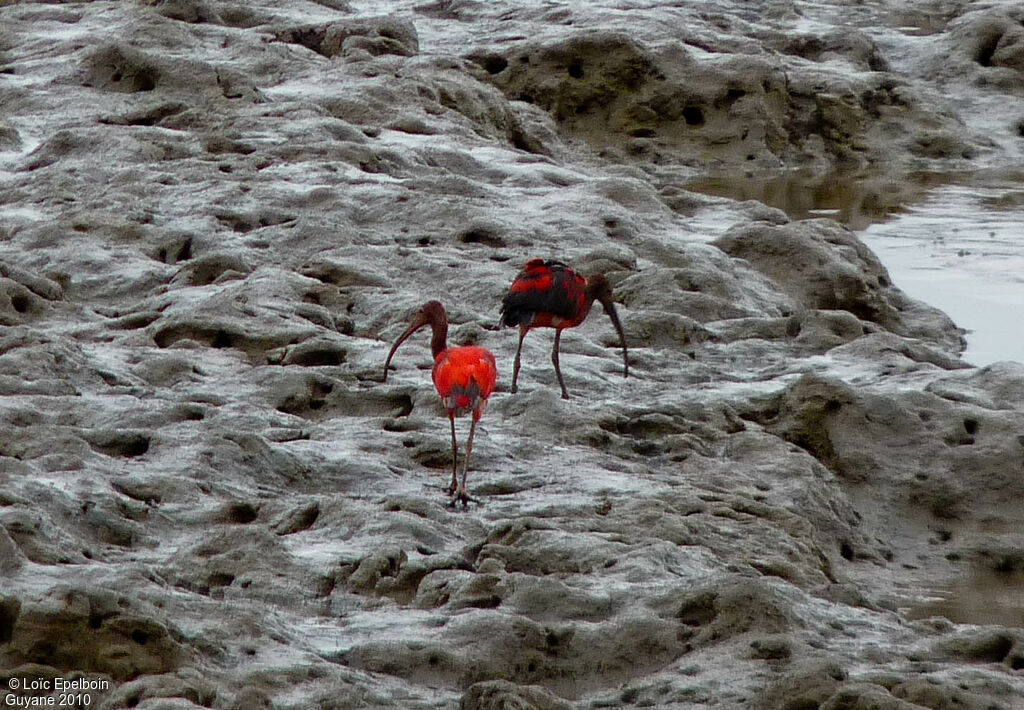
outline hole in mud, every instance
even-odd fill
[[[497,74],[507,68],[508,64],[507,59],[498,55],[492,55],[485,58],[483,62],[484,69],[490,74]]]
[[[451,452],[446,450],[443,451],[435,449],[431,449],[418,452],[413,455],[414,460],[421,465],[427,468],[438,469],[447,469],[451,467]]]
[[[89,628],[94,629],[99,629],[102,625],[102,619],[99,615],[90,616],[88,623]]]
[[[979,649],[979,660],[984,660],[994,662],[1001,662],[1007,658],[1014,644],[1014,639],[1009,636],[1000,634],[993,638],[990,644]]]
[[[469,230],[460,235],[459,239],[462,243],[471,244],[481,244],[495,248],[503,248],[507,246],[506,241],[490,229],[478,228]]]
[[[19,313],[24,313],[28,310],[30,301],[27,296],[21,295],[16,295],[11,297],[11,304],[15,311]]]
[[[980,65],[984,67],[990,67],[992,58],[1003,35],[995,33],[984,38],[976,51],[974,59]]]
[[[231,348],[233,343],[233,339],[230,333],[223,330],[218,330],[212,339],[211,346],[218,349]]]
[[[1000,557],[997,561],[994,566],[995,571],[1001,574],[1009,574],[1017,570],[1017,565],[1014,559],[1010,557]]]
[[[129,697],[125,700],[125,706],[131,708],[136,707],[139,703],[141,699],[141,694],[136,694]]]
[[[705,118],[703,110],[699,107],[694,106],[690,106],[683,109],[682,115],[687,125],[694,126],[703,125]]]
[[[136,75],[134,83],[134,91],[139,92],[146,92],[154,90],[156,86],[156,80],[154,75],[147,71],[143,71]]]
[[[582,79],[584,75],[583,67],[578,63],[572,63],[567,66],[567,72],[570,77],[577,79]]]
[[[145,632],[141,630],[137,629],[131,632],[130,636],[132,640],[140,645],[145,645],[149,639],[149,635]]]
[[[963,423],[964,429],[968,434],[973,435],[977,433],[979,424],[977,420],[973,419],[965,419]]]
[[[212,573],[209,578],[208,583],[210,587],[224,587],[229,586],[233,583],[235,576],[228,573]]]
[[[230,523],[244,524],[248,524],[254,521],[258,516],[258,508],[247,502],[241,503],[233,503],[229,505],[226,514],[226,518]]]
[[[91,437],[88,442],[91,448],[99,453],[113,457],[119,457],[132,458],[144,455],[150,449],[151,439],[146,435],[129,433],[100,433]]]
[[[680,622],[687,626],[702,626],[712,621],[716,618],[715,604],[715,595],[712,593],[706,593],[685,601],[677,615]]]
[[[14,627],[20,612],[20,602],[16,599],[4,599],[0,604],[0,644],[4,644],[10,642],[13,636]]]
[[[1014,670],[1020,670],[1024,669],[1024,656],[1014,655],[1009,660],[1010,667]]]
[[[472,601],[469,606],[473,608],[486,609],[490,609],[499,607],[502,601],[501,598],[495,595],[487,596]]]
[[[852,546],[847,542],[845,541],[840,544],[840,554],[844,559],[849,561],[853,559],[854,553]]]
[[[346,359],[347,353],[343,350],[338,349],[333,346],[304,351],[290,358],[290,364],[305,366],[338,366],[344,363]]]

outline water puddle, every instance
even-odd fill
[[[962,357],[970,363],[981,366],[1002,360],[1024,361],[1024,332],[1017,325],[1024,321],[1024,180],[1021,175],[974,176],[971,181],[939,187],[889,221],[869,225],[860,236],[885,264],[896,284],[911,296],[942,309],[960,326],[968,329],[968,347]]]
[[[706,176],[689,181],[684,187],[692,191],[739,200],[754,200],[782,210],[795,220],[826,216],[857,230],[862,230],[875,223],[883,221],[909,204],[920,201],[935,187],[964,179],[967,173],[939,172],[918,172],[896,177],[858,172],[841,171],[825,174],[796,171],[778,174]]]
[[[979,366],[1002,360],[1024,361],[1024,331],[1014,325],[1024,321],[1024,171],[922,172],[899,176],[883,176],[840,172],[822,176],[797,173],[762,176],[707,177],[688,182],[686,189],[740,200],[753,199],[785,211],[793,219],[828,216],[853,228],[885,264],[895,284],[913,297],[940,308],[969,333],[964,359]]]
[[[914,9],[895,9],[883,15],[882,21],[889,26],[906,35],[919,36],[927,36],[943,32],[954,13],[933,12]]]
[[[912,620],[940,616],[953,622],[982,625],[1001,625],[1011,627],[1024,628],[1024,571],[1002,573],[991,570],[978,570],[973,574],[946,587],[930,590],[928,599],[905,610],[906,617]]]

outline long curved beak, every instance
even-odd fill
[[[427,324],[427,320],[422,313],[417,313],[413,321],[410,325],[399,337],[392,346],[385,362],[382,382],[386,382],[390,363],[397,350],[402,343],[415,332]]]
[[[600,300],[605,311],[611,320],[619,336],[622,347],[624,364],[624,377],[628,377],[628,351],[623,329],[615,308],[614,302],[610,298]]]

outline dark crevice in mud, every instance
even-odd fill
[[[148,435],[134,432],[114,432],[85,432],[84,436],[93,450],[111,457],[136,458],[143,455],[149,451],[152,439]]]
[[[1002,33],[992,33],[983,38],[976,50],[974,57],[975,62],[984,67],[992,67],[992,60],[1000,41],[1002,38]]]
[[[506,241],[492,230],[479,228],[466,231],[459,236],[459,241],[466,244],[480,244],[494,248],[505,248],[507,245]]]

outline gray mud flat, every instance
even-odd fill
[[[963,332],[940,310],[907,296],[856,234],[831,219],[794,220],[767,204],[701,195],[684,187],[698,173],[779,170],[956,171],[1017,160],[1024,117],[1024,15],[1013,3],[597,2],[225,2],[143,1],[0,4],[0,682],[85,677],[108,682],[89,707],[159,709],[690,707],[883,710],[1024,708],[1024,631],[1012,600],[1024,569],[1024,366],[1006,362],[975,369],[962,360]],[[451,465],[447,423],[431,384],[427,335],[400,350],[386,385],[378,382],[387,349],[418,305],[435,297],[448,307],[454,343],[487,346],[499,360],[499,385],[476,437],[469,487],[484,505],[450,510],[443,489]],[[527,337],[518,395],[508,394],[516,333],[495,328],[502,296],[524,260],[555,257],[612,281],[631,351],[627,380],[612,326],[600,315],[562,337],[562,369],[574,398],[562,401],[550,362],[551,332]],[[977,588],[995,595],[982,611],[962,600]]]

